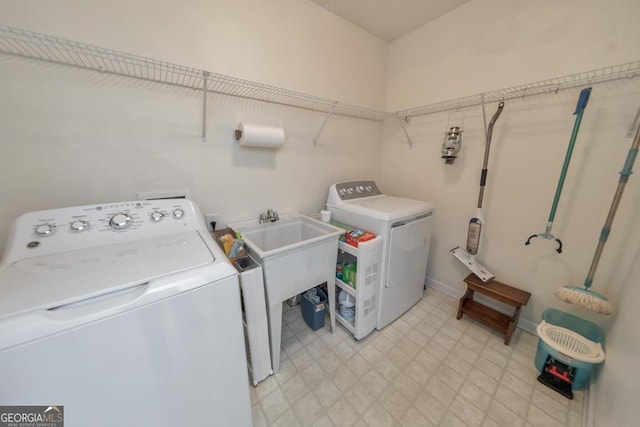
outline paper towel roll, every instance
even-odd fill
[[[285,136],[284,129],[279,127],[275,127],[255,125],[239,123],[236,133],[236,138],[241,146],[252,147],[258,147],[274,149],[280,148],[284,144]]]

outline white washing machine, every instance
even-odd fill
[[[15,220],[0,269],[0,405],[63,405],[67,426],[102,426],[251,425],[251,409],[242,320],[238,275],[209,234],[200,213],[190,201],[168,200],[110,203],[27,213]]]
[[[332,219],[356,227],[372,232],[382,237],[381,277],[379,299],[378,316],[376,328],[380,330],[401,316],[422,298],[430,245],[432,224],[433,204],[427,202],[389,196],[382,193],[374,181],[354,181],[333,184],[330,188],[326,208],[331,211]]]

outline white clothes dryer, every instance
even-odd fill
[[[198,210],[189,200],[159,200],[99,204],[26,213],[15,220],[0,269],[0,405],[57,405],[63,407],[68,426],[144,426],[217,425],[251,426],[251,407],[237,272],[211,237]]]
[[[422,298],[430,246],[434,205],[428,202],[389,196],[382,193],[374,181],[354,181],[334,184],[330,187],[327,202],[327,209],[331,211],[332,219],[376,234],[382,237],[382,246],[381,275],[377,324],[376,328],[380,330],[395,320],[407,311]]]

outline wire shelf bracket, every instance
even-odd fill
[[[203,142],[206,142],[207,130],[207,101],[208,103],[207,85],[209,74],[207,71],[203,71],[202,73],[203,87],[202,85],[203,97],[203,107],[202,130],[202,136]]]
[[[409,117],[405,116],[406,117],[397,117],[398,120],[406,137],[410,150],[413,146],[413,143],[410,137],[406,127],[405,122],[408,123],[409,121]]]
[[[315,147],[319,138],[325,127],[329,119],[334,112],[335,108],[337,104],[337,101],[336,101],[329,112],[328,113],[323,122],[319,130],[313,140],[313,146]]]

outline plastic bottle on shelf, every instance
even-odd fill
[[[344,257],[344,253],[343,251],[339,251],[339,253],[336,266],[336,278],[343,280],[343,273]]]
[[[348,320],[354,319],[355,311],[355,298],[348,293],[346,291],[342,290],[339,295],[339,314],[344,318]]]
[[[344,266],[343,269],[343,281],[355,289],[356,287],[357,262],[356,264],[355,262]]]

